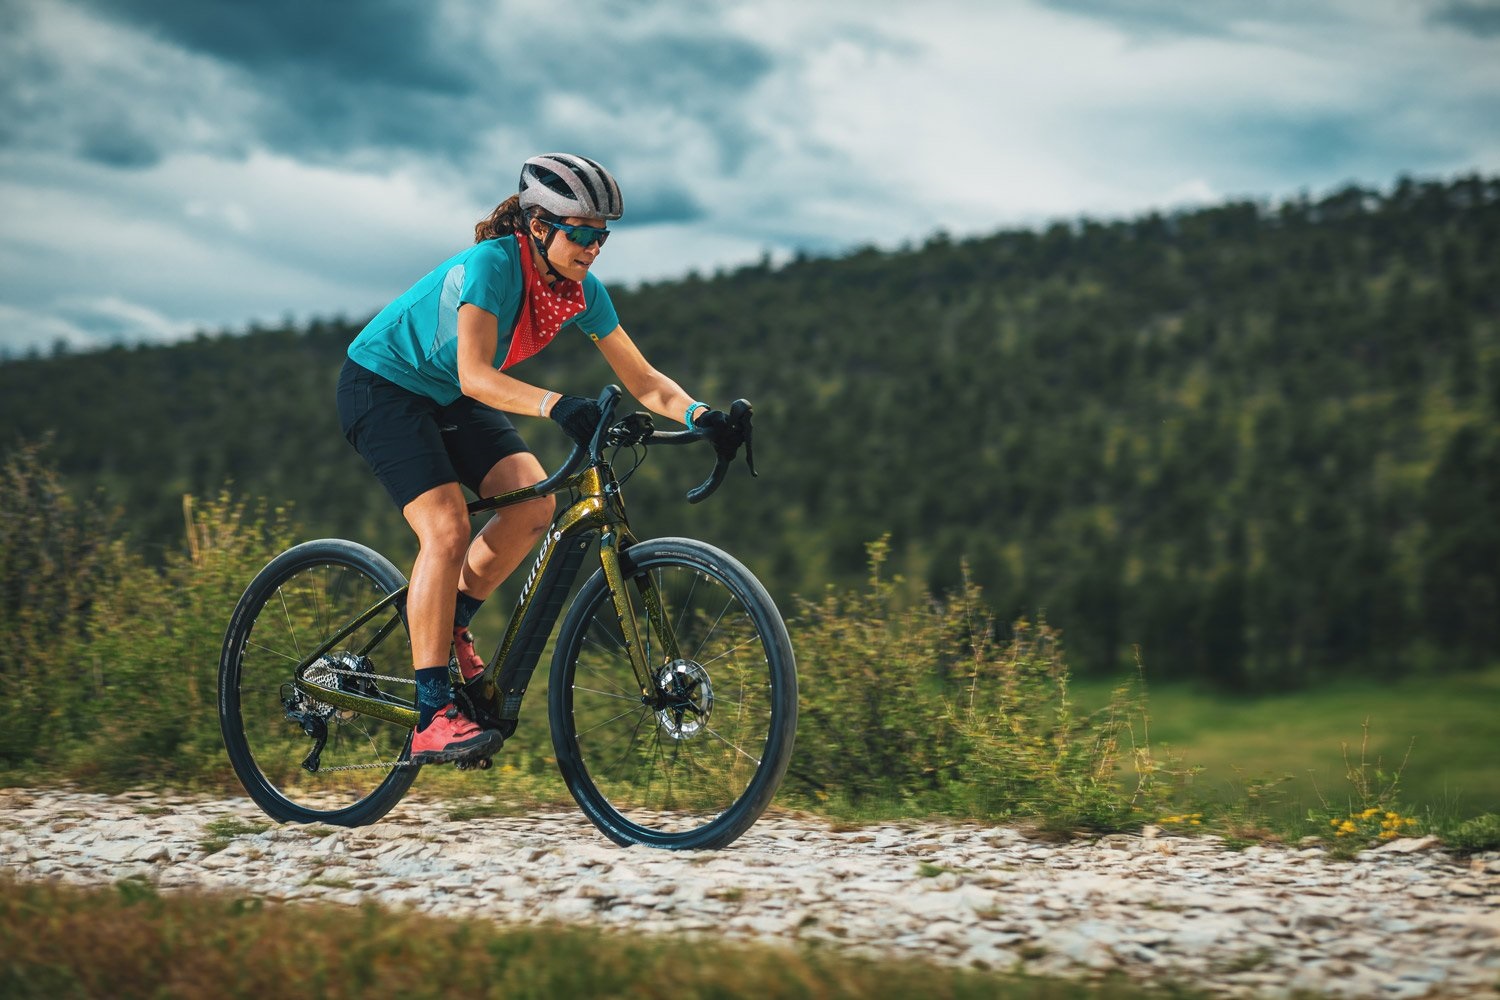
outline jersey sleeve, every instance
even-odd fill
[[[573,322],[593,340],[598,340],[609,335],[619,324],[618,316],[605,286],[591,271],[584,277],[585,309],[574,318]]]
[[[514,297],[516,283],[513,262],[497,244],[487,244],[477,247],[463,268],[460,292],[458,298],[459,304],[470,303],[499,317],[509,318],[504,308],[506,300]]]

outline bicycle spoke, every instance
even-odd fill
[[[726,601],[724,608],[721,611],[708,632],[700,642],[692,657],[696,661],[700,652],[707,643],[729,609],[735,603],[735,599],[732,594]]]
[[[638,709],[633,709],[618,714],[585,730],[581,730],[576,734],[579,739],[609,724],[632,714]]]
[[[676,634],[681,634],[684,622],[689,609],[691,608],[692,597],[696,591],[699,579],[698,574],[692,574],[692,583],[687,594],[682,599],[682,607],[683,609],[678,621],[674,627]]]
[[[723,736],[711,727],[705,727],[706,731],[739,754],[757,765],[761,763],[760,759],[753,756]]]
[[[283,658],[294,664],[300,663],[300,656],[292,656],[280,651],[253,641],[247,641],[247,647],[260,649],[266,652]]]
[[[705,667],[723,658],[760,640],[759,634],[753,634],[750,638],[739,644],[728,649],[709,660],[705,661],[700,661],[700,664]]]
[[[602,691],[595,689],[583,687],[575,684],[574,690],[598,695],[602,697],[625,701],[637,704],[641,703],[639,697],[634,697]]]
[[[297,662],[301,662],[301,656],[300,647],[298,643],[295,630],[292,624],[291,615],[286,603],[286,599],[282,588],[277,587],[277,595],[281,604],[284,620],[286,621],[288,633],[293,642],[294,650],[297,654]]]

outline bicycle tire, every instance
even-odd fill
[[[659,538],[633,545],[626,556],[629,577],[638,588],[655,587],[679,643],[678,658],[668,662],[658,629],[636,599],[638,625],[658,693],[675,699],[668,707],[641,692],[624,650],[623,636],[602,568],[585,582],[570,608],[559,635],[549,675],[549,722],[558,765],[573,797],[590,821],[614,843],[672,849],[717,849],[731,844],[760,817],[782,782],[793,749],[798,711],[795,658],[785,624],[769,593],[741,563],[715,547],[689,538]]]
[[[231,766],[248,794],[269,816],[281,822],[360,826],[378,821],[404,796],[419,769],[409,764],[411,733],[405,727],[334,709],[297,694],[290,684],[296,662],[366,607],[406,586],[406,579],[385,557],[363,545],[340,539],[321,539],[300,544],[281,553],[257,574],[239,600],[226,631],[219,668],[219,710],[221,730]],[[399,700],[397,683],[379,680],[372,659],[391,676],[404,676],[410,669],[410,647],[403,612],[394,608],[390,614],[403,614],[399,625],[384,619],[389,634],[360,665],[352,652],[332,652],[321,659],[331,667],[369,669],[372,677],[347,679],[329,671],[326,676]],[[310,773],[301,765],[315,741],[291,715],[293,707],[321,720],[331,764]],[[357,765],[340,770],[341,761]]]

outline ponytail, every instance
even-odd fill
[[[475,225],[475,243],[517,233],[524,233],[527,228],[526,215],[520,207],[519,195],[514,195],[496,207],[490,215]]]

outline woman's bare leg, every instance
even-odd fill
[[[470,523],[462,490],[456,482],[431,489],[403,507],[403,513],[418,538],[419,550],[410,575],[407,602],[407,616],[414,666],[418,669],[447,664],[458,585],[469,541]]]
[[[467,551],[457,583],[464,593],[481,600],[489,596],[527,556],[549,524],[555,510],[555,498],[547,496],[498,511],[474,538]],[[530,486],[545,479],[545,473],[536,457],[529,453],[521,453],[504,458],[492,468],[481,484],[483,496],[492,496]],[[451,630],[451,607],[448,623]]]

